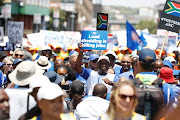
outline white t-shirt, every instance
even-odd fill
[[[10,119],[8,120],[18,120],[21,115],[27,112],[27,98],[29,89],[27,88],[8,88],[10,89],[5,89],[5,91],[7,94],[9,98],[10,110]],[[29,110],[35,106],[36,104],[36,102],[32,96],[30,96],[29,101]]]
[[[100,83],[104,84],[107,88],[108,89],[108,93],[111,93],[112,91],[112,86],[107,84],[101,79],[106,78],[107,78],[111,81],[113,82],[115,77],[115,74],[112,74],[108,73],[105,75],[99,75],[98,72],[94,71],[95,70],[91,70],[84,68],[83,69],[81,74],[80,74],[83,78],[87,80],[87,87],[88,95],[92,95],[93,89],[96,84]]]
[[[77,105],[75,112],[74,110],[74,115],[76,119],[77,120],[98,120],[100,116],[106,112],[109,106],[109,101],[106,100],[102,98],[95,96],[91,96],[87,98]]]

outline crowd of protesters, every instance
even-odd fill
[[[145,48],[135,53],[127,48],[121,49],[116,46],[111,50],[102,51],[90,50],[84,50],[81,43],[79,43],[77,48],[73,48],[70,46],[65,50],[59,46],[53,46],[51,45],[33,49],[30,45],[28,45],[15,49],[13,53],[8,51],[0,51],[0,120],[10,119],[11,120],[24,120],[28,119],[37,120],[114,120],[147,120],[145,119],[154,120],[166,119],[169,120],[176,119],[176,116],[179,116],[178,112],[180,109],[179,101],[180,89],[180,52],[176,51],[169,53],[164,52],[161,56],[159,55],[160,51],[147,48]]]

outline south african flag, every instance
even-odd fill
[[[165,13],[171,15],[175,16],[180,17],[180,4],[173,2],[167,1],[167,6],[169,6],[165,9]]]
[[[108,18],[108,14],[102,13],[97,13],[97,30],[107,30]]]

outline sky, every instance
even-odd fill
[[[102,0],[102,4],[106,6],[108,5],[123,6],[135,8],[140,7],[149,7],[153,8],[154,6],[160,4],[160,3],[165,4],[166,0]]]

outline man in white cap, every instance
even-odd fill
[[[50,82],[49,78],[43,75],[39,75],[32,77],[32,78],[29,85],[30,89],[29,91],[29,95],[33,96],[33,97],[37,103],[37,93],[40,87],[42,87],[42,86],[50,84]],[[20,117],[19,120],[23,120],[30,119],[35,116],[40,114],[40,110],[37,104],[35,107],[30,110],[29,109],[29,97],[31,96],[28,96],[27,107],[27,112]]]
[[[98,71],[91,70],[86,68],[81,67],[81,66],[83,55],[82,43],[80,43],[79,46],[80,49],[79,52],[78,58],[77,58],[75,67],[77,72],[78,73],[85,79],[87,80],[87,87],[88,95],[92,95],[92,93],[93,89],[96,84],[100,83],[104,84],[107,88],[108,89],[108,93],[111,93],[114,79],[116,78],[114,74],[107,73],[108,69],[109,69],[110,63],[109,58],[106,56],[100,56],[98,60]]]
[[[74,113],[71,113],[63,114],[63,100],[67,95],[57,84],[51,83],[46,86],[42,86],[39,90],[37,94],[38,104],[39,107],[41,111],[41,114],[39,116],[35,116],[32,120],[40,120],[38,119],[45,120],[66,120],[64,119],[71,120],[75,120],[73,114]]]

